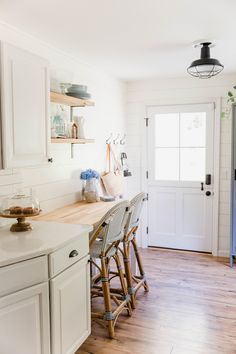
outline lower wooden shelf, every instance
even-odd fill
[[[68,144],[81,144],[94,143],[95,141],[95,139],[79,139],[65,138],[67,139],[61,138],[51,138],[51,143]]]

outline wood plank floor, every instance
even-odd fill
[[[145,293],[141,290],[138,296],[137,308],[130,319],[125,315],[120,316],[116,328],[116,339],[111,340],[106,337],[106,330],[97,323],[92,324],[92,334],[76,354],[116,354],[120,353],[131,354],[223,354],[236,354],[236,268],[230,269],[227,259],[218,259],[209,255],[186,252],[155,249],[141,250],[150,286],[150,293]]]

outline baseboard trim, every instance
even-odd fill
[[[230,252],[226,250],[218,250],[218,256],[221,257],[230,257]]]

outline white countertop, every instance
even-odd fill
[[[92,227],[88,225],[84,225],[66,224],[53,222],[35,221],[30,221],[33,227],[33,231],[19,232],[10,232],[10,224],[0,227],[0,267],[4,266],[24,260],[51,253],[57,249],[62,247],[70,242],[79,236],[84,238],[92,229]]]

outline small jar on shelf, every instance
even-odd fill
[[[74,139],[78,139],[78,127],[76,123],[74,121],[72,124],[71,130],[72,128],[72,138]]]

